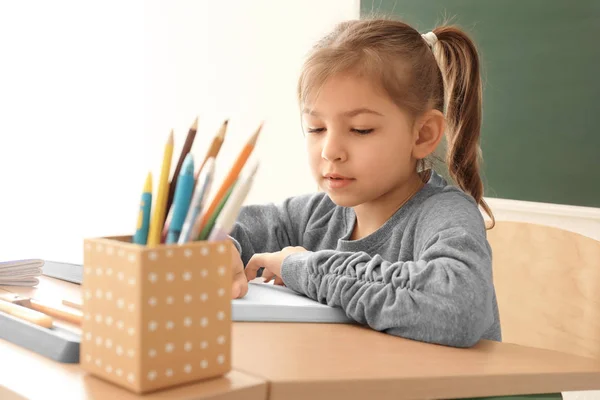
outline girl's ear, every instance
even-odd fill
[[[418,118],[415,124],[415,130],[414,134],[415,140],[412,153],[413,157],[420,160],[425,158],[435,151],[444,134],[445,126],[445,117],[441,111],[433,109],[426,112]]]

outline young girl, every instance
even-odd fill
[[[491,250],[486,238],[486,227],[478,206],[494,219],[484,200],[478,163],[482,100],[478,55],[473,43],[465,33],[454,27],[440,27],[424,35],[404,23],[387,20],[363,20],[343,23],[316,45],[305,63],[299,82],[298,91],[311,171],[323,192],[290,198],[278,205],[251,205],[243,208],[231,236],[235,247],[233,297],[243,297],[260,267],[264,268],[262,276],[317,301],[342,308],[349,317],[378,331],[422,341],[460,347],[472,346],[481,339],[502,340],[492,275]],[[426,164],[445,134],[447,143],[447,163],[450,175],[458,186],[450,185]]]

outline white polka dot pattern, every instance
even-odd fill
[[[150,370],[152,371],[149,371],[147,376],[148,378],[148,380],[153,381],[157,376],[157,372],[154,370]]]
[[[225,243],[194,242],[184,246],[160,246],[150,249],[111,239],[85,240],[84,251],[83,313],[81,351],[81,366],[86,370],[119,385],[141,392],[158,389],[224,374],[230,370],[230,298],[231,276],[228,247]]]

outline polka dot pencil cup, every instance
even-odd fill
[[[151,248],[130,243],[131,237],[111,237],[84,240],[83,312],[82,335],[80,351],[80,364],[87,372],[137,393],[143,393],[223,375],[231,370],[231,288],[230,241],[199,241],[178,245],[159,245]]]

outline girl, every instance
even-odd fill
[[[298,84],[298,93],[311,171],[323,192],[289,198],[281,204],[251,205],[243,208],[231,236],[235,248],[233,297],[243,297],[260,267],[264,268],[262,276],[320,302],[342,308],[350,318],[373,329],[416,340],[460,347],[472,346],[481,339],[502,340],[492,275],[491,250],[486,238],[486,227],[478,205],[493,219],[492,213],[484,201],[478,163],[482,100],[478,55],[474,44],[466,34],[455,27],[445,26],[423,35],[404,23],[387,20],[363,20],[342,23],[330,34],[317,43],[304,65]],[[445,134],[447,145],[447,163],[450,175],[458,186],[450,185],[426,164]]]

